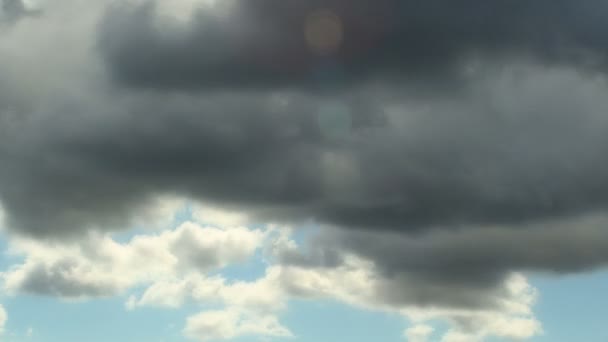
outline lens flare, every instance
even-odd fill
[[[324,55],[329,55],[335,53],[341,46],[343,38],[343,25],[341,19],[331,11],[327,10],[320,10],[310,14],[306,19],[304,31],[306,41],[309,47],[315,54]]]

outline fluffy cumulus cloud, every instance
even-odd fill
[[[20,240],[12,241],[12,252],[25,257],[25,261],[3,274],[6,290],[11,293],[21,292],[70,298],[95,297],[117,295],[134,286],[171,278],[194,271],[204,273],[232,264],[246,261],[261,244],[264,235],[261,231],[242,228],[223,229],[210,227],[204,227],[192,222],[186,222],[173,230],[165,231],[156,235],[139,235],[126,243],[120,243],[107,236],[94,235],[74,243],[58,243],[50,244],[33,240]],[[164,300],[179,300],[176,296]]]
[[[402,272],[398,278],[389,275],[369,258],[357,255],[340,246],[332,253],[324,251],[324,236],[316,234],[307,240],[310,245],[299,245],[292,237],[293,229],[273,225],[256,228],[246,228],[240,225],[210,227],[197,220],[208,212],[210,219],[228,222],[240,215],[215,209],[193,207],[193,221],[187,221],[170,230],[142,232],[125,242],[119,242],[107,235],[94,234],[76,241],[51,242],[28,238],[12,238],[11,253],[23,256],[23,262],[2,273],[4,292],[13,295],[24,293],[74,300],[113,296],[126,296],[125,306],[127,310],[138,310],[148,307],[172,309],[194,304],[209,308],[187,318],[182,331],[185,336],[200,341],[232,339],[247,336],[289,338],[295,335],[279,318],[292,300],[327,300],[338,301],[357,308],[401,316],[416,325],[406,331],[406,337],[422,340],[431,333],[427,324],[441,320],[451,328],[441,337],[446,341],[458,337],[471,341],[495,336],[518,339],[524,339],[541,333],[541,326],[532,313],[536,292],[523,276],[514,273],[492,286],[478,287],[444,283],[439,279],[425,279],[415,273]],[[260,277],[248,281],[226,278],[221,271],[225,267],[253,259],[258,252],[265,254],[266,270]]]
[[[155,281],[140,293],[131,296],[126,303],[128,309],[133,310],[145,307],[176,308],[188,303],[197,303],[223,307],[218,310],[203,311],[188,318],[184,330],[185,335],[202,341],[225,339],[247,336],[290,337],[294,334],[280,322],[280,315],[292,300],[328,300],[337,301],[362,309],[386,313],[403,317],[416,325],[406,331],[407,338],[413,341],[423,341],[433,333],[428,324],[439,320],[451,327],[442,337],[446,342],[458,337],[468,341],[481,341],[490,337],[501,337],[513,339],[526,339],[542,333],[541,323],[535,318],[532,309],[537,295],[536,291],[521,274],[512,273],[496,286],[481,288],[443,284],[438,280],[426,280],[422,283],[416,274],[408,274],[396,279],[386,275],[371,261],[346,252],[340,252],[341,262],[328,266],[288,263],[279,257],[287,250],[291,253],[308,253],[307,248],[297,245],[284,230],[277,234],[268,234],[265,246],[269,263],[264,275],[251,281],[229,280],[220,276],[204,276],[197,272]],[[458,303],[454,298],[468,299]],[[476,297],[482,297],[484,301],[477,301]]]
[[[416,325],[407,329],[404,334],[408,342],[427,342],[434,330],[431,326],[427,325]]]
[[[0,0],[0,223],[11,240],[10,250],[24,260],[2,273],[4,290],[75,299],[129,294],[135,288],[145,288],[126,302],[130,310],[145,306],[178,307],[188,300],[216,303],[223,308],[188,318],[184,334],[202,340],[253,335],[288,336],[292,333],[278,321],[290,298],[335,299],[359,307],[402,315],[415,324],[403,334],[412,341],[423,341],[439,333],[430,329],[432,320],[444,320],[452,329],[441,337],[444,342],[483,340],[491,336],[524,339],[542,332],[531,311],[536,293],[520,272],[578,273],[605,267],[608,262],[606,220],[608,201],[606,42],[606,1],[516,0],[500,3],[472,0],[457,4],[447,0],[306,0],[188,0],[46,1]],[[252,282],[233,281],[213,272],[259,253],[268,253],[266,275]],[[320,228],[314,238],[299,246],[282,227],[312,221]],[[113,238],[113,233],[135,227],[145,230],[126,242]],[[176,223],[187,211],[192,218]]]
[[[442,337],[442,341],[451,341],[456,336],[461,336],[464,341],[482,341],[491,337],[501,337],[513,339],[526,339],[542,333],[541,323],[534,316],[532,308],[537,296],[536,291],[521,274],[511,273],[498,284],[487,287],[473,285],[447,283],[440,279],[425,278],[413,273],[402,273],[398,276],[387,275],[370,260],[346,253],[342,257],[343,262],[338,266],[309,266],[282,264],[281,281],[284,290],[291,296],[310,300],[327,299],[338,300],[356,307],[401,315],[415,324],[404,333],[410,341],[425,341],[434,332],[428,324],[438,320],[443,321],[452,328]]]
[[[251,316],[246,313],[236,310],[230,309],[223,311],[214,311],[204,312],[189,318],[185,330],[186,336],[202,341],[224,339],[230,339],[241,336],[254,334],[258,335],[276,337],[292,337],[291,332],[279,324],[275,316]]]

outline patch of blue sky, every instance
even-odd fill
[[[65,342],[69,341],[106,342],[131,342],[160,341],[164,338],[169,341],[183,341],[181,330],[183,323],[183,317],[190,313],[188,309],[172,310],[145,310],[125,311],[123,298],[116,298],[70,303],[56,299],[23,295],[5,301],[4,305],[9,315],[9,319],[6,326],[7,336],[26,332],[31,326],[34,330],[34,335],[27,341],[38,342]]]
[[[288,310],[283,316],[282,321],[296,336],[295,341],[308,342],[334,342],[338,341],[361,342],[379,341],[386,342],[404,342],[403,333],[406,321],[401,316],[365,310],[355,309],[348,305],[332,301],[309,301],[297,300],[291,302]]]
[[[539,291],[539,299],[534,309],[538,318],[543,324],[545,333],[532,341],[537,342],[604,342],[608,341],[608,277],[608,271],[566,276],[542,276],[536,275],[530,276],[530,281]]]

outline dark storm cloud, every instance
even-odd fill
[[[100,26],[100,47],[109,68],[116,78],[128,84],[152,88],[261,87],[332,87],[376,78],[399,80],[416,78],[442,83],[459,76],[458,72],[470,57],[498,59],[525,58],[551,63],[571,63],[587,67],[600,67],[604,65],[608,36],[604,19],[608,14],[608,4],[601,0],[572,1],[566,0],[519,0],[490,3],[482,0],[468,0],[456,3],[448,0],[415,1],[411,0],[319,0],[297,1],[271,0],[234,0],[217,2],[215,10],[201,10],[186,28],[163,30],[157,22],[153,1],[132,7],[121,6],[109,11]],[[307,34],[307,28],[315,27],[315,14],[332,12],[319,25],[319,35]],[[340,19],[339,34],[334,33],[336,26],[328,23]],[[331,39],[341,41],[338,47]]]
[[[470,227],[459,231],[445,232],[435,231],[424,236],[410,237],[393,233],[349,232],[335,232],[328,234],[326,240],[320,244],[330,248],[341,248],[347,251],[354,251],[376,262],[390,276],[406,271],[431,280],[446,282],[456,281],[478,283],[498,281],[508,271],[515,270],[542,271],[560,273],[566,273],[593,270],[608,265],[608,235],[606,218],[596,216],[553,221],[541,224],[523,225],[515,230],[510,227]]]
[[[419,232],[427,228],[499,223],[513,225],[603,210],[608,203],[607,120],[605,116],[605,86],[571,71],[525,68],[503,72],[487,72],[465,96],[456,98],[435,97],[431,100],[403,97],[407,89],[386,87],[377,92],[368,88],[350,92],[329,99],[312,95],[252,93],[230,93],[195,95],[124,94],[99,91],[97,101],[65,98],[60,104],[48,104],[41,113],[14,125],[1,138],[0,191],[11,227],[39,236],[69,235],[89,228],[114,230],[126,224],[130,216],[155,196],[175,193],[249,211],[261,219],[295,221],[311,218],[341,227]]]
[[[252,96],[246,96],[239,100],[232,97],[201,100],[188,96],[174,101],[147,97],[139,103],[131,101],[126,105],[131,114],[109,105],[104,108],[83,108],[77,103],[71,108],[46,108],[56,112],[45,120],[34,118],[32,123],[17,126],[2,139],[6,144],[1,148],[6,167],[2,169],[2,193],[9,218],[19,218],[12,224],[31,232],[53,235],[94,226],[117,227],[125,218],[130,210],[148,196],[164,192],[209,197],[219,201],[266,205],[284,202],[288,205],[304,201],[314,193],[314,160],[306,157],[309,149],[306,145],[312,124],[296,107],[293,114],[274,111],[264,98],[257,100]],[[23,181],[17,184],[10,181],[17,178]],[[87,111],[86,117],[77,111]],[[58,110],[69,110],[67,115]]]
[[[348,256],[355,255],[372,262],[376,270],[373,278],[376,282],[373,300],[376,305],[400,308],[406,306],[457,308],[498,308],[502,306],[507,290],[504,285],[509,283],[513,271],[539,272],[552,275],[594,271],[608,266],[608,221],[605,215],[591,215],[536,224],[525,224],[515,228],[508,226],[469,226],[447,231],[440,229],[429,230],[424,234],[413,236],[397,232],[333,229],[326,227],[308,243],[313,247],[301,249],[288,248],[275,250],[275,255],[279,263],[288,267],[302,267],[328,273],[348,266]],[[288,288],[294,295],[306,298],[315,294],[306,292],[305,286],[287,282]]]
[[[498,284],[510,271],[522,269],[573,272],[606,265],[603,229],[570,231],[579,216],[605,211],[608,206],[608,88],[603,74],[577,68],[582,59],[603,57],[601,18],[607,5],[598,1],[513,1],[496,4],[468,0],[469,7],[442,1],[387,1],[305,2],[296,10],[294,3],[256,0],[238,3],[235,14],[224,19],[200,12],[191,27],[177,29],[154,20],[149,6],[109,10],[95,31],[89,32],[74,24],[61,35],[43,36],[51,28],[71,24],[62,17],[34,21],[0,38],[0,97],[0,195],[10,231],[42,238],[78,237],[88,230],[112,231],[127,228],[150,201],[162,195],[176,195],[245,211],[261,221],[297,223],[309,219],[343,229],[332,241],[338,252],[325,251],[322,242],[307,255],[286,255],[284,260],[305,267],[337,267],[344,261],[342,252],[350,252],[374,261],[387,280],[382,301],[481,307],[492,300],[480,299],[478,289],[496,300]],[[313,55],[301,40],[301,17],[319,7],[330,7],[345,20],[344,47],[331,57]],[[461,60],[471,68],[461,75],[468,85],[455,92],[436,91],[434,86],[420,89],[417,82],[400,82],[410,71],[440,86],[452,77],[442,71],[455,69]],[[56,265],[56,269],[39,269],[26,288],[35,293],[81,295],[76,289],[64,294],[43,285],[61,281],[62,269],[72,266]],[[300,85],[341,67],[350,87],[328,80],[335,88],[331,95],[301,90]],[[101,62],[124,84],[109,83]],[[82,295],[112,292],[85,286]],[[564,219],[572,224],[554,229],[550,223]],[[316,69],[319,60],[329,61],[330,69]],[[97,44],[101,57],[84,48]],[[418,290],[402,293],[406,282]],[[523,55],[534,56],[537,62],[521,61]],[[499,231],[479,227],[501,226]],[[40,56],[50,63],[40,66]]]

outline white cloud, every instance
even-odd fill
[[[207,276],[208,272],[233,264],[246,261],[262,246],[275,227],[270,227],[266,230],[245,228],[242,224],[246,223],[244,216],[197,205],[193,209],[193,218],[205,224],[188,221],[181,224],[176,229],[155,233],[137,235],[124,243],[117,242],[108,235],[93,234],[79,241],[53,243],[23,238],[13,238],[10,249],[12,254],[24,257],[24,261],[2,274],[4,289],[9,293],[29,292],[71,299],[79,299],[119,295],[139,286],[147,286],[141,295],[130,295],[125,304],[125,309],[132,310],[146,306],[177,308],[186,302],[213,303],[224,306],[225,310],[204,312],[189,318],[184,333],[200,340],[235,337],[244,335],[292,337],[291,332],[280,324],[276,314],[286,306],[287,300],[280,286],[279,268],[269,267],[266,275],[252,282],[236,281],[231,282],[220,276]],[[160,212],[151,211],[141,217],[142,222],[154,217],[163,222],[182,206],[180,202],[159,202]]]
[[[131,295],[126,304],[127,309],[132,309],[149,306],[155,307],[178,308],[186,302],[206,304],[221,305],[224,309],[212,311],[205,311],[188,318],[184,332],[186,336],[200,341],[230,339],[242,336],[289,337],[293,336],[289,329],[280,324],[277,314],[285,308],[289,299],[281,286],[280,279],[280,267],[270,267],[264,276],[256,280],[249,282],[238,281],[230,282],[221,277],[206,277],[199,274],[192,274],[184,278],[157,282],[148,287],[139,298]]]
[[[187,300],[211,301],[215,300],[219,300],[218,296],[221,290],[225,286],[225,279],[218,277],[208,278],[198,274],[193,274],[181,279],[173,279],[155,282],[145,290],[139,299],[135,296],[131,296],[127,302],[127,307],[131,309],[147,306],[171,308],[178,308]]]
[[[12,253],[25,256],[25,260],[22,264],[15,266],[3,275],[5,288],[9,293],[24,292],[31,292],[69,298],[80,298],[115,295],[123,292],[133,286],[157,282],[178,277],[194,272],[206,272],[247,260],[263,242],[264,231],[241,228],[226,229],[211,227],[205,227],[187,221],[174,230],[168,231],[153,235],[138,235],[125,244],[117,242],[107,235],[91,235],[86,239],[78,242],[59,244],[54,244],[26,239],[15,239],[11,246]]]
[[[229,308],[224,310],[203,312],[188,318],[184,332],[187,337],[202,341],[231,339],[243,336],[293,337],[293,334],[286,328],[280,324],[276,316],[265,314],[254,313],[234,308]]]
[[[480,341],[480,337],[473,335],[453,330],[450,330],[442,337],[441,342],[473,342]]]
[[[248,282],[230,282],[220,276],[210,278],[199,275],[192,275],[182,278],[156,282],[146,289],[140,298],[129,298],[128,307],[133,308],[146,306],[179,307],[186,301],[222,305],[226,310],[204,312],[189,318],[185,332],[188,336],[204,341],[212,339],[228,339],[249,334],[271,336],[279,336],[280,326],[276,316],[287,306],[290,299],[297,298],[309,300],[337,300],[355,307],[400,315],[414,323],[413,327],[405,331],[405,337],[410,341],[423,342],[428,340],[433,332],[429,322],[442,321],[452,328],[441,337],[442,342],[469,341],[483,341],[491,337],[499,337],[524,340],[540,334],[542,330],[540,322],[535,318],[531,309],[537,295],[536,291],[521,274],[513,274],[505,280],[500,291],[496,291],[496,308],[460,309],[438,306],[417,306],[415,302],[390,302],[383,291],[403,284],[382,275],[371,262],[354,255],[342,255],[343,263],[337,267],[300,266],[276,264],[268,267],[264,276],[256,280]],[[275,256],[280,255],[283,248],[295,253],[299,247],[287,234],[288,230],[280,230],[281,234],[274,235],[266,244],[273,246],[269,251]],[[249,320],[269,322],[254,332],[248,324]],[[415,284],[411,284],[412,288],[399,288],[402,292],[417,296]],[[471,290],[465,290],[464,295],[471,295]]]
[[[224,227],[234,227],[246,225],[249,221],[249,216],[241,212],[228,210],[207,204],[199,203],[194,203],[192,206],[192,215],[195,220],[202,223]]]
[[[281,284],[281,267],[269,267],[264,276],[256,280],[248,282],[242,281],[230,282],[220,276],[208,277],[198,274],[190,274],[184,278],[159,281],[148,287],[139,298],[132,296],[127,302],[127,308],[132,309],[145,306],[175,308],[180,307],[184,302],[215,303],[228,307],[239,308],[252,312],[265,313],[274,313],[280,311],[286,307],[288,298]]]
[[[262,229],[248,229],[241,225],[248,223],[245,217],[198,207],[195,211],[195,220],[217,223],[220,227],[208,226],[194,222],[185,222],[172,230],[139,235],[124,243],[117,242],[108,235],[92,235],[78,242],[52,243],[20,238],[12,241],[10,252],[24,256],[24,262],[3,273],[4,287],[9,293],[30,292],[73,299],[123,294],[136,288],[145,288],[141,293],[133,293],[125,302],[125,309],[132,310],[144,307],[178,308],[187,303],[211,305],[220,309],[200,313],[188,318],[183,332],[186,336],[202,341],[235,338],[241,336],[289,337],[293,334],[278,321],[291,299],[320,300],[336,300],[354,307],[399,315],[414,323],[403,335],[411,342],[427,342],[433,332],[430,322],[443,321],[451,327],[441,338],[442,342],[483,341],[491,336],[522,340],[540,334],[543,330],[531,311],[538,293],[521,274],[513,274],[503,282],[500,292],[492,292],[497,306],[492,309],[457,309],[439,306],[418,306],[413,299],[421,294],[415,279],[389,279],[371,262],[357,255],[340,253],[340,263],[321,266],[310,263],[282,264],[279,258],[287,253],[294,255],[304,250],[291,238],[292,230],[273,226]],[[207,272],[251,259],[262,247],[268,247],[269,264],[264,275],[252,281],[228,280],[220,274],[211,275]],[[397,289],[403,297],[396,301],[388,299],[386,291]],[[465,288],[463,295],[470,295],[473,290]]]
[[[431,326],[422,324],[416,325],[409,328],[403,333],[408,342],[427,342],[434,330]]]

